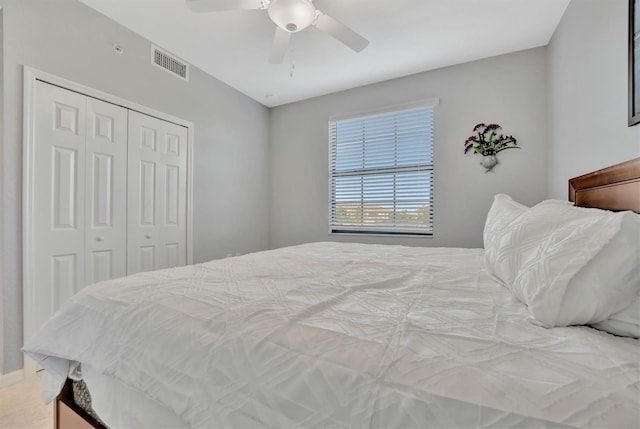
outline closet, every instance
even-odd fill
[[[64,301],[86,285],[139,272],[183,265],[187,264],[187,210],[188,128],[38,80],[36,80],[32,97],[31,140],[29,191],[25,192],[29,209],[29,218],[26,224],[29,251],[25,252],[26,266],[30,267],[29,286],[35,298],[24,318],[33,317],[28,324],[31,332],[45,322]]]

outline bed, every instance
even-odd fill
[[[108,427],[239,427],[400,427],[640,427],[640,344],[638,338],[617,336],[591,326],[547,327],[547,307],[517,296],[497,273],[486,270],[488,249],[415,248],[347,243],[312,243],[196,265],[135,275],[85,288],[62,308],[23,349],[46,369],[45,398],[56,400],[56,427],[105,427],[74,402],[72,379],[85,381],[95,413]],[[570,200],[581,206],[640,212],[640,158],[570,180]],[[570,204],[555,202],[544,210],[573,210]],[[620,241],[640,238],[621,234]],[[638,294],[639,285],[625,300]]]

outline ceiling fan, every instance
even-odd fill
[[[311,25],[328,34],[355,51],[360,52],[368,45],[369,41],[348,27],[326,14],[315,8],[311,0],[186,0],[186,4],[195,13],[236,10],[267,10],[269,17],[277,26],[269,58],[269,63],[278,64],[282,63],[292,34],[303,30]]]

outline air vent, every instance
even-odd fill
[[[168,72],[188,82],[189,66],[190,65],[156,46],[152,45],[151,50],[151,63]]]

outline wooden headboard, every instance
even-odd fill
[[[630,210],[640,214],[640,157],[635,159],[576,177],[569,180],[569,200],[582,207],[592,207],[617,211]]]

